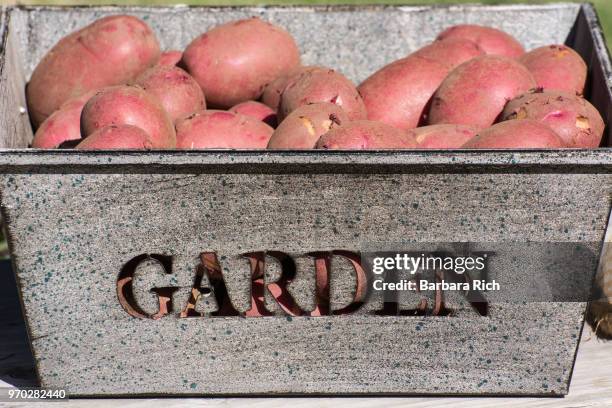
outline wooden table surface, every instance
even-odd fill
[[[612,408],[612,342],[604,342],[595,337],[589,326],[584,327],[569,395],[564,398],[423,398],[378,397],[372,398],[171,398],[115,399],[78,399],[48,403],[16,403],[0,402],[0,407],[46,406],[57,407],[111,408],[119,407],[138,408],[229,407],[268,408],[281,407],[301,408],[310,407],[324,408],[409,407],[424,408],[441,407],[464,408],[501,407],[552,407],[556,408],[599,407]],[[23,386],[36,386],[32,360],[27,343],[25,328],[21,316],[13,278],[8,265],[0,265],[0,387]]]

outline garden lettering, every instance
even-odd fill
[[[303,310],[295,301],[287,288],[296,276],[295,262],[290,255],[279,251],[263,251],[247,253],[240,255],[249,261],[251,275],[251,304],[248,310],[240,311],[236,309],[228,292],[220,263],[215,252],[204,252],[200,254],[200,262],[195,269],[194,279],[190,294],[180,308],[175,308],[172,302],[173,294],[181,288],[177,286],[154,287],[149,290],[157,296],[159,310],[151,315],[141,308],[133,290],[134,275],[138,265],[147,260],[153,260],[159,263],[166,274],[172,274],[172,256],[157,254],[141,254],[128,261],[120,271],[116,284],[117,295],[121,306],[132,317],[147,319],[158,319],[171,315],[180,318],[203,317],[258,317],[273,316],[277,314],[267,308],[265,302],[265,292],[269,293],[286,316],[307,316],[312,317],[353,314],[363,307],[370,298],[372,287],[372,275],[364,267],[359,253],[343,250],[328,251],[312,252],[304,254],[313,259],[313,269],[316,278],[315,293],[315,308],[310,311]],[[333,256],[343,258],[349,262],[356,279],[356,285],[350,304],[341,309],[331,311],[329,286]],[[423,314],[427,311],[427,302],[422,300],[415,309],[401,310],[398,298],[384,298],[382,309],[372,312],[377,315],[389,316]],[[280,277],[274,283],[263,280],[267,257],[279,263],[281,267]],[[217,305],[217,310],[213,312],[200,312],[196,310],[196,303],[205,295],[213,296]],[[445,314],[443,291],[436,289],[431,315]],[[475,310],[482,316],[487,315],[487,302],[483,297],[481,302],[470,302]],[[203,280],[205,275],[208,283]]]

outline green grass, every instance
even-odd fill
[[[559,2],[564,0],[533,0],[529,1],[519,0],[436,0],[431,1],[425,0],[236,0],[129,0],[127,1],[115,0],[22,0],[0,0],[0,4],[8,1],[18,4],[47,4],[80,5],[86,4],[95,5],[109,4],[134,5],[158,5],[179,4],[202,5],[285,5],[296,4],[300,5],[329,4],[410,4],[414,5],[433,4],[450,4],[471,3],[494,4],[509,4],[524,3],[539,4]],[[590,1],[596,5],[607,38],[612,38],[612,0],[594,0]]]

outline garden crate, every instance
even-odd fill
[[[392,242],[439,243],[591,243],[594,252],[601,250],[612,198],[612,152],[609,147],[595,150],[465,151],[389,151],[345,152],[299,151],[42,151],[25,149],[32,138],[24,97],[25,82],[44,53],[62,36],[107,14],[126,13],[142,17],[155,29],[164,49],[182,49],[193,37],[218,23],[255,15],[286,27],[298,40],[305,63],[335,67],[355,81],[432,40],[444,27],[465,22],[495,26],[513,34],[528,48],[563,41],[576,49],[590,65],[586,95],[609,122],[611,115],[611,61],[591,4],[517,5],[519,6],[142,8],[138,7],[10,7],[2,8],[0,74],[0,182],[2,213],[41,386],[66,388],[72,396],[345,394],[566,395],[583,322],[586,301],[535,302],[492,302],[487,317],[458,306],[450,316],[383,316],[370,313],[374,305],[350,314],[313,317],[278,315],[249,319],[226,310],[216,317],[204,270],[214,276],[215,296],[225,289],[237,311],[249,308],[252,270],[266,273],[266,283],[279,278],[279,264],[295,275],[289,291],[304,310],[313,307],[314,288],[313,257],[331,269],[331,308],[340,309],[355,295],[354,255],[368,247]],[[335,251],[329,265],[312,252]],[[588,268],[582,271],[589,280],[596,270]],[[275,302],[266,294],[270,309]]]

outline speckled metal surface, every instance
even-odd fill
[[[602,242],[612,195],[612,157],[609,148],[596,151],[530,152],[189,152],[95,153],[10,150],[0,152],[2,208],[39,376],[44,387],[65,387],[74,395],[213,394],[424,394],[561,395],[567,392],[585,307],[584,303],[493,304],[489,318],[460,307],[452,317],[386,317],[361,314],[318,318],[295,317],[237,318],[135,319],[119,306],[115,286],[119,270],[128,259],[145,252],[173,255],[174,275],[165,275],[153,264],[137,269],[136,293],[149,313],[156,310],[148,287],[166,285],[183,287],[174,294],[175,308],[182,308],[200,251],[217,250],[228,277],[228,290],[241,311],[248,307],[247,266],[239,254],[253,250],[277,250],[297,255],[298,275],[290,289],[305,309],[312,305],[313,278],[303,254],[310,251],[337,249],[359,250],[366,244],[404,241],[431,242]],[[428,7],[312,9],[121,9],[147,18],[170,48],[184,46],[192,36],[217,22],[254,14],[287,26],[304,49],[305,61],[332,65],[358,81],[370,71],[430,40],[442,27],[466,20],[495,25],[514,33],[530,47],[569,38],[582,46],[600,82],[609,83],[607,53],[594,45],[599,35],[589,10],[578,5],[545,6],[432,8]],[[7,71],[7,56],[3,56],[1,97],[14,103],[4,106],[8,127],[0,129],[0,140],[8,147],[23,147],[29,133],[18,128],[24,117],[14,108],[20,104],[19,88],[40,56],[61,35],[117,8],[47,9],[13,9],[9,21],[15,46],[12,58],[18,73]],[[348,270],[339,267],[332,291],[336,307],[346,303],[354,284]],[[598,107],[609,117],[610,93],[599,91]],[[590,29],[579,38],[572,38],[578,27]],[[21,134],[10,140],[11,125]]]
[[[65,387],[78,394],[181,393],[429,393],[560,394],[566,391],[584,307],[582,303],[560,304],[496,305],[487,319],[466,310],[445,318],[347,316],[324,318],[210,318],[142,320],[132,318],[118,305],[114,285],[123,263],[141,253],[160,253],[174,256],[174,276],[163,277],[159,270],[140,271],[137,296],[146,299],[149,287],[170,285],[184,287],[174,296],[178,309],[184,306],[200,251],[215,250],[224,261],[231,295],[242,311],[248,298],[247,263],[237,255],[249,250],[274,249],[296,254],[334,248],[359,250],[366,242],[384,242],[391,237],[419,241],[481,240],[600,241],[608,210],[599,204],[612,194],[612,174],[559,175],[419,174],[276,174],[137,174],[17,174],[3,177],[4,205],[36,359],[44,385]],[[312,272],[303,261],[300,277],[292,287],[306,309],[311,301],[303,289],[312,290]],[[353,285],[348,274],[338,275],[334,298],[345,305]],[[142,306],[154,313],[153,304],[145,301]]]

